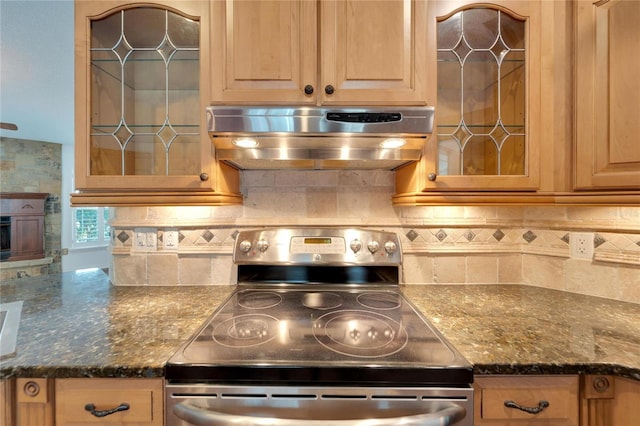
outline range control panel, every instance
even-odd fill
[[[321,264],[344,265],[401,265],[401,248],[397,233],[356,228],[272,228],[242,231],[237,234],[234,250],[234,262],[238,264]]]

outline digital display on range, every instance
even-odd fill
[[[331,238],[319,238],[315,237],[317,238],[305,238],[304,240],[304,244],[331,244],[332,241]]]

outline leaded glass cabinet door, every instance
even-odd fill
[[[203,93],[208,94],[208,29],[206,23],[208,2],[176,2],[180,9],[168,4],[123,4],[119,7],[112,2],[78,2],[76,6],[77,30],[85,33],[77,36],[77,91],[76,110],[77,143],[83,146],[77,150],[76,187],[80,189],[168,189],[187,190],[212,188],[212,147],[205,130]]]
[[[536,68],[535,58],[539,56],[539,43],[531,34],[532,24],[537,25],[538,14],[532,2],[518,2],[514,4],[521,12],[497,5],[468,5],[452,10],[438,10],[433,18],[435,25],[431,47],[435,50],[435,72],[437,79],[434,92],[436,99],[436,127],[429,144],[430,156],[425,171],[427,175],[426,189],[451,190],[535,190],[538,185],[538,162],[537,145],[540,97],[539,90],[539,72]],[[436,2],[434,8],[442,7],[443,2]]]

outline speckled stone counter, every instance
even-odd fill
[[[640,380],[640,305],[540,288],[517,285],[418,285],[420,286],[401,286],[404,293],[438,329],[474,366],[474,374],[611,374]]]
[[[12,281],[0,285],[0,299],[3,303],[24,299],[15,355],[0,359],[0,377],[163,377],[165,363],[180,345],[193,334],[213,311],[232,292],[233,286],[166,287],[144,286],[127,287],[111,285],[107,275],[101,270],[87,272],[65,273]]]
[[[0,285],[0,301],[5,302],[24,300],[16,354],[0,359],[0,377],[162,377],[165,363],[175,350],[199,328],[213,311],[233,291],[231,286],[172,287],[113,287],[104,272],[97,271],[66,273],[13,281]],[[455,347],[474,365],[475,374],[613,374],[640,380],[640,305],[519,285],[406,285],[401,289]]]

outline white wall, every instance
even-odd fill
[[[61,192],[62,218],[62,248],[69,248],[69,254],[62,257],[63,271],[89,267],[107,267],[109,262],[108,248],[75,250],[71,249],[71,210],[69,204],[69,194],[73,190],[74,102],[74,4],[72,0],[19,0],[0,0],[0,121],[18,124],[18,131],[0,130],[0,136],[49,142],[62,144],[62,188]]]
[[[69,0],[35,1],[24,0],[20,1],[2,0],[0,4],[0,93],[0,121],[18,124],[18,131],[0,130],[0,135],[15,138],[35,140],[65,144],[73,144],[74,138],[74,57],[74,2]]]

